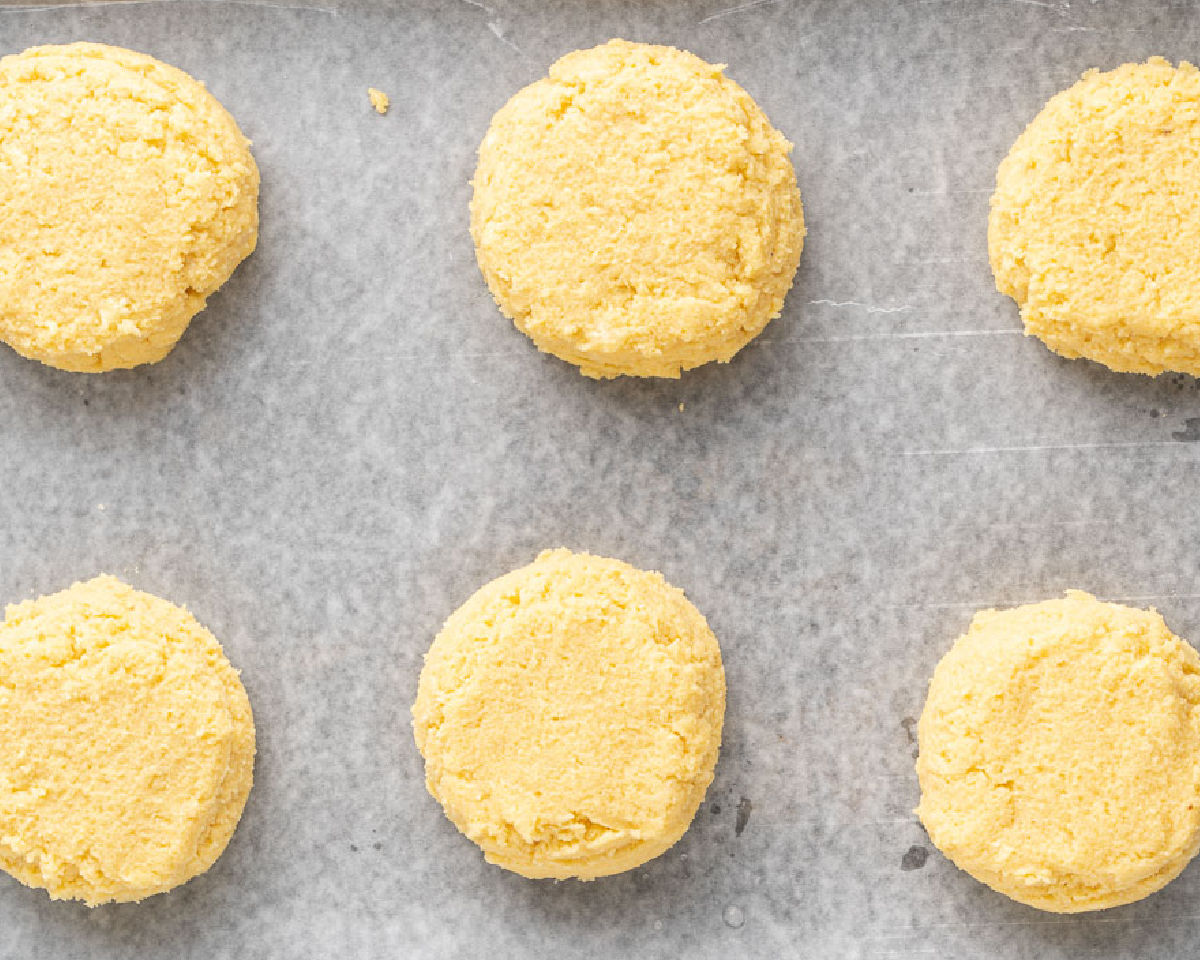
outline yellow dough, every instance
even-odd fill
[[[1006,610],[981,612],[936,668],[919,726],[920,817],[934,843],[961,869],[1014,900],[1051,912],[1078,912],[1126,904],[1152,894],[1178,875],[1200,848],[1200,657],[1189,644],[1173,636],[1157,613],[1103,602],[1073,590],[1063,598]]]
[[[521,90],[496,114],[480,147],[471,208],[471,228],[481,269],[502,311],[543,350],[575,364],[589,377],[641,376],[678,377],[681,371],[712,361],[727,361],[778,315],[797,268],[805,232],[800,198],[789,156],[791,145],[772,126],[748,94],[713,65],[673,48],[616,41],[567,55],[550,67],[549,76]]]
[[[1018,301],[1027,333],[1040,337],[1052,350],[1066,357],[1087,357],[1117,370],[1153,374],[1171,370],[1200,375],[1200,106],[1200,73],[1188,62],[1175,68],[1159,57],[1142,64],[1126,64],[1108,73],[1089,71],[1076,85],[1052,98],[1017,141],[998,171],[989,224],[989,251],[998,289]]]
[[[81,899],[90,904],[137,900],[173,888],[208,869],[222,852],[238,823],[251,786],[256,736],[250,706],[241,682],[216,641],[186,610],[131,588],[111,576],[102,576],[55,594],[8,607],[0,638],[0,867],[27,885],[46,889],[52,897]]]
[[[194,315],[256,245],[259,176],[247,142],[226,110],[194,78],[142,54],[93,43],[38,47],[0,60],[0,338],[22,354],[65,370],[95,372],[159,361],[173,348]]]
[[[368,88],[368,98],[372,107],[378,114],[383,115],[387,113],[390,106],[390,99],[387,94],[382,91],[375,88]]]
[[[718,644],[701,613],[659,574],[638,570],[620,561],[560,549],[542,553],[533,563],[485,585],[449,618],[427,654],[413,711],[415,738],[425,760],[427,787],[459,829],[482,848],[488,861],[527,877],[589,879],[631,869],[666,851],[685,832],[710,784],[719,749],[725,702],[724,674]]]

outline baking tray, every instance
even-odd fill
[[[1087,70],[1148,56],[1195,57],[1200,33],[1196,4],[1013,0],[836,3],[819,0],[513,0],[298,4],[172,1],[0,7],[0,51],[84,38],[143,50],[202,78],[252,138],[263,181],[261,243],[162,364],[99,376],[60,373],[0,350],[0,599],[21,600],[105,570],[190,608],[222,641],[251,695],[260,734],[255,786],[236,836],[213,870],[174,892],[136,904],[87,909],[0,878],[0,954],[7,958],[595,958],[1164,957],[1190,955],[1199,932],[1200,864],[1145,902],[1092,915],[1059,918],[1015,904],[958,872],[929,843],[915,817],[914,726],[932,668],[978,607],[1042,599],[1071,587],[1160,609],[1176,632],[1199,641],[1200,389],[1193,378],[1116,375],[1085,361],[1064,361],[1021,335],[1015,306],[994,291],[986,259],[986,210],[996,164],[1045,100]],[[734,360],[667,381],[593,382],[533,348],[495,309],[475,266],[466,215],[475,149],[494,110],[562,54],[615,36],[676,45],[728,67],[791,141],[811,233],[785,313]],[[561,543],[661,570],[703,610],[722,643],[729,686],[725,739],[715,781],[689,833],[668,853],[636,871],[592,883],[530,882],[486,864],[425,793],[408,717],[422,655],[443,619],[480,584]],[[369,109],[369,84],[392,96],[387,117]]]

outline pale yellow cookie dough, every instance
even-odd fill
[[[368,88],[368,98],[372,107],[378,114],[383,115],[387,113],[390,106],[390,99],[387,94],[380,90],[375,88]]]
[[[413,711],[415,738],[425,760],[427,787],[459,829],[481,847],[488,861],[531,878],[594,878],[631,869],[666,851],[686,831],[711,781],[719,749],[725,704],[724,674],[718,644],[701,613],[658,573],[641,571],[619,561],[559,549],[542,553],[535,561],[484,586],[449,618],[427,654]]]
[[[479,149],[470,224],[479,264],[500,309],[543,350],[575,364],[590,377],[641,376],[678,377],[681,371],[712,361],[727,361],[779,314],[797,267],[805,232],[801,203],[789,154],[791,147],[743,89],[714,66],[677,49],[614,40],[596,48],[571,53],[553,64],[547,77],[521,90],[496,114]]]
[[[1142,64],[1126,64],[1110,72],[1088,71],[1076,85],[1052,98],[1016,142],[998,171],[989,224],[989,251],[998,289],[1018,301],[1026,330],[1062,356],[1091,358],[1115,370],[1153,374],[1176,370],[1200,376],[1200,116],[1200,73],[1186,61],[1176,68],[1159,57]]]
[[[1079,912],[1126,904],[1153,893],[1179,874],[1200,848],[1200,657],[1190,645],[1174,636],[1157,613],[1103,602],[1073,590],[1063,598],[1006,610],[981,612],[936,668],[919,726],[920,817],[934,843],[961,869],[1014,900],[1051,912]]]
[[[159,361],[173,348],[194,315],[256,245],[259,175],[247,142],[226,110],[194,78],[149,56],[97,43],[37,47],[0,60],[0,338],[22,354],[63,370],[97,372]]]
[[[133,589],[111,576],[101,576],[61,592],[8,607],[0,635],[0,867],[25,884],[47,890],[53,898],[82,899],[90,905],[139,899],[171,889],[208,869],[225,848],[239,820],[251,786],[255,736],[251,708],[241,682],[216,641],[185,609]]]

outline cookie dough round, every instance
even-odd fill
[[[1026,330],[1064,357],[1087,357],[1114,369],[1155,375],[1168,370],[1200,375],[1200,198],[1200,73],[1188,62],[1176,68],[1159,57],[1142,64],[1126,64],[1110,72],[1088,71],[1076,85],[1052,98],[1017,141],[998,171],[989,224],[989,253],[998,289],[1018,301]]]
[[[135,590],[111,576],[101,576],[53,595],[9,606],[0,629],[0,823],[0,867],[26,885],[46,889],[54,899],[82,899],[92,906],[109,901],[133,901],[174,888],[209,868],[225,848],[239,820],[251,786],[256,737],[250,705],[242,685],[215,638],[183,608]]]
[[[559,549],[542,553],[535,561],[484,586],[449,618],[427,654],[413,711],[415,738],[425,760],[427,787],[459,829],[481,847],[488,861],[530,878],[594,878],[631,869],[666,851],[687,829],[711,781],[719,749],[725,702],[724,674],[718,644],[701,613],[658,573],[641,571],[619,561]]]
[[[521,90],[496,114],[481,145],[471,208],[471,227],[479,264],[500,309],[543,350],[579,366],[583,373],[596,379],[626,375],[668,377],[710,361],[727,361],[779,314],[797,267],[805,232],[801,202],[789,156],[791,147],[744,90],[714,66],[677,49],[614,40],[602,46],[569,54],[550,67],[549,76]]]
[[[1080,912],[1125,904],[1148,896],[1178,875],[1200,848],[1200,657],[1190,645],[1174,636],[1157,613],[1103,602],[1073,590],[1063,598],[1006,610],[981,612],[936,668],[920,723],[918,771],[922,792],[918,813],[933,842],[961,869],[1015,900],[1050,912]]]
[[[246,140],[227,111],[191,76],[141,53],[91,43],[39,47],[0,59],[0,338],[22,354],[63,370],[97,372],[159,361],[173,348],[192,318],[256,245],[259,174]]]

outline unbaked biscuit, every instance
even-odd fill
[[[37,47],[0,60],[0,338],[22,354],[63,370],[97,372],[159,361],[173,348],[194,315],[256,245],[259,175],[247,141],[225,109],[194,78],[149,56],[97,43]]]
[[[479,264],[500,309],[543,350],[574,364],[591,377],[639,376],[678,377],[681,371],[712,361],[727,361],[779,314],[797,267],[806,230],[788,144],[745,91],[716,67],[677,49],[614,40],[602,46],[569,54],[550,67],[549,76],[521,90],[496,114],[480,146],[471,207],[471,227]]]
[[[1174,636],[1157,613],[1099,601],[1086,593],[1071,591],[1063,598],[1006,610],[981,612],[936,668],[919,726],[920,817],[934,843],[961,869],[1014,900],[1051,912],[1076,912],[1116,906],[1148,896],[1178,875],[1200,848],[1200,657],[1190,645]]]
[[[631,869],[664,852],[685,832],[712,779],[719,748],[725,703],[724,675],[718,644],[701,613],[659,574],[641,571],[619,561],[559,549],[542,553],[535,561],[484,586],[448,619],[426,656],[413,713],[416,740],[425,761],[427,787],[459,829],[481,847],[488,861],[531,878],[593,878]]]
[[[81,899],[90,904],[136,900],[171,889],[208,869],[226,846],[238,822],[251,786],[256,731],[245,690],[214,637],[182,608],[133,589],[113,577],[102,576],[55,594],[8,607],[0,636],[0,867],[27,885],[46,889],[53,898]]]
[[[1153,374],[1171,370],[1200,375],[1200,159],[1200,73],[1188,62],[1176,68],[1159,57],[1142,64],[1126,64],[1110,72],[1088,71],[1078,83],[1051,99],[1023,133],[999,168],[989,222],[989,253],[998,289],[1018,301],[1026,330],[1062,356],[1091,358],[1115,370]]]

